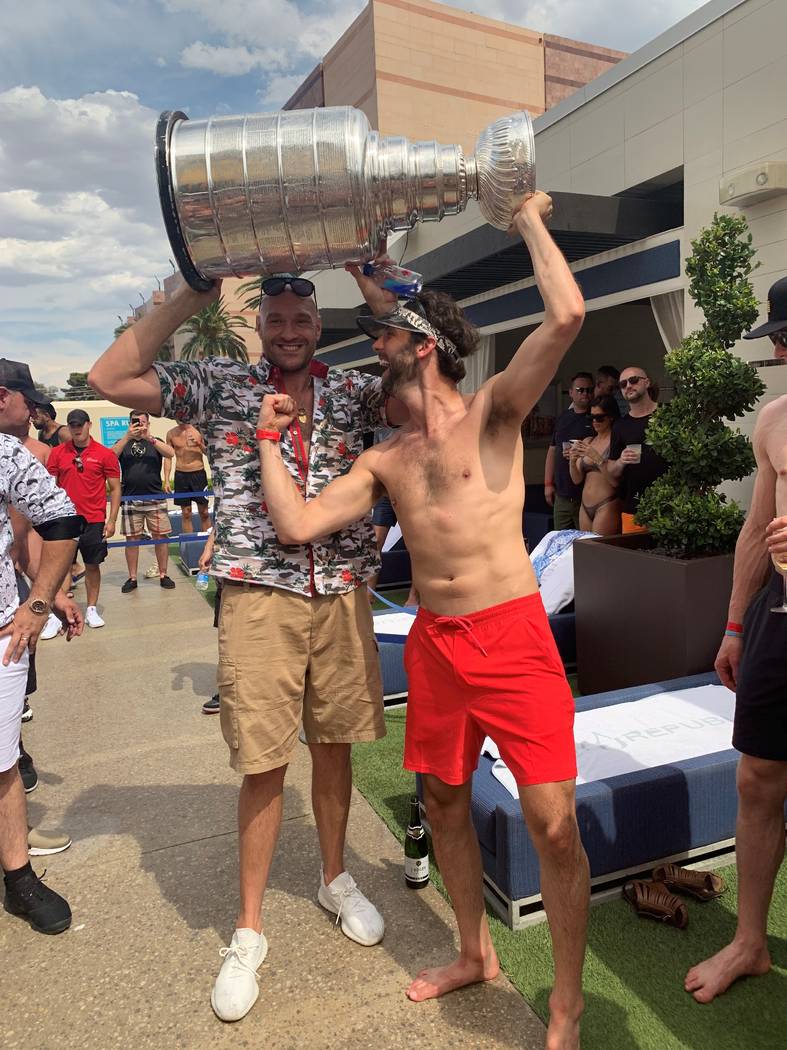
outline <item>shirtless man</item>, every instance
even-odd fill
[[[782,603],[785,584],[782,575],[774,569],[771,557],[787,565],[787,396],[782,396],[761,408],[752,437],[758,467],[749,512],[736,544],[729,622],[714,665],[724,685],[737,692],[733,744],[742,754],[737,773],[738,802],[736,849],[738,880],[738,922],[733,940],[717,954],[693,967],[686,976],[685,987],[699,1003],[708,1003],[740,977],[767,973],[771,965],[766,933],[768,912],[775,881],[785,850],[784,804],[787,799],[787,616],[770,611]],[[771,337],[776,358],[787,359],[787,277],[769,289],[769,320],[744,338]]]
[[[209,486],[203,457],[206,453],[205,443],[198,429],[193,424],[178,424],[167,432],[166,443],[175,450],[174,492],[204,492]],[[193,499],[197,506],[200,519],[200,530],[205,533],[212,527],[207,497],[174,499],[174,504],[182,510],[182,533],[193,533],[191,504]],[[172,491],[170,484],[171,460],[164,459],[164,491]]]
[[[426,1000],[475,982],[494,979],[499,968],[485,918],[480,850],[470,817],[471,779],[485,734],[492,735],[517,779],[523,814],[540,859],[542,895],[552,934],[555,968],[547,1050],[577,1050],[582,1002],[581,984],[589,892],[588,867],[576,824],[574,794],[576,767],[573,733],[574,704],[543,608],[520,528],[524,489],[521,423],[551,379],[582,324],[584,302],[566,263],[543,223],[551,212],[551,198],[538,192],[517,213],[513,223],[529,249],[545,307],[544,323],[524,341],[505,371],[486,382],[475,395],[463,397],[455,386],[465,373],[462,358],[477,348],[477,333],[448,296],[425,292],[385,316],[359,318],[383,364],[384,386],[409,408],[409,422],[389,439],[363,452],[346,475],[327,486],[317,498],[304,502],[281,458],[277,435],[292,419],[295,403],[285,395],[267,395],[260,411],[258,436],[266,502],[282,543],[302,543],[330,533],[365,514],[386,489],[400,521],[410,554],[421,605],[405,650],[410,689],[404,767],[423,774],[426,806],[442,875],[456,913],[461,943],[460,956],[452,964],[421,972],[406,992],[412,1001]]]

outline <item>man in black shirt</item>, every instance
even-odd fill
[[[163,458],[172,459],[175,454],[172,447],[149,433],[149,417],[146,413],[133,411],[130,415],[131,424],[128,431],[113,447],[121,465],[123,497],[148,497],[162,492],[161,470]],[[138,541],[144,538],[146,525],[152,539],[162,539],[171,533],[166,499],[152,500],[148,498],[124,502],[122,511],[123,531],[128,541]],[[126,546],[125,552],[129,575],[121,589],[123,594],[137,589],[139,546]],[[154,546],[161,587],[171,589],[176,586],[167,574],[168,558],[168,543],[159,543]]]
[[[629,406],[629,413],[613,424],[607,473],[612,480],[618,481],[621,500],[621,521],[623,533],[647,531],[634,521],[639,497],[667,468],[666,462],[645,442],[645,433],[651,416],[657,407],[657,390],[643,368],[630,366],[621,373],[620,388]]]
[[[594,378],[589,372],[579,372],[571,378],[569,389],[569,395],[572,403],[568,410],[559,415],[547,455],[545,469],[545,497],[549,505],[553,507],[554,527],[558,530],[579,528],[579,513],[581,498],[581,486],[575,484],[570,478],[568,450],[572,440],[587,440],[593,436],[593,427],[588,411],[594,392]]]
[[[70,440],[70,433],[67,426],[58,424],[56,420],[56,412],[51,402],[44,405],[36,405],[31,414],[32,421],[38,432],[38,440],[51,447],[55,447]]]

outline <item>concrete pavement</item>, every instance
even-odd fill
[[[202,716],[199,705],[215,691],[216,637],[208,604],[173,565],[174,591],[163,591],[156,580],[143,580],[132,595],[119,594],[126,573],[122,553],[114,551],[106,564],[100,603],[107,625],[67,645],[61,638],[39,644],[39,691],[31,700],[35,719],[23,728],[23,737],[39,771],[39,787],[27,797],[31,822],[45,830],[68,830],[75,842],[66,854],[33,860],[50,884],[68,898],[74,914],[72,929],[59,937],[44,937],[0,910],[0,1045],[6,1050],[87,1050],[252,1047],[280,1050],[300,1048],[498,1050],[543,1047],[543,1025],[504,978],[430,1003],[410,1004],[403,992],[416,970],[448,960],[456,947],[452,912],[433,887],[416,894],[404,887],[401,847],[364,800],[354,791],[348,836],[347,867],[387,919],[384,943],[366,949],[349,942],[315,901],[320,858],[310,807],[310,764],[304,747],[290,768],[285,791],[283,828],[265,904],[265,927],[271,950],[260,971],[260,998],[248,1017],[234,1026],[220,1023],[212,1013],[208,997],[220,963],[219,948],[228,943],[237,907],[236,775],[230,770],[217,716]],[[152,554],[142,551],[140,572],[152,562]]]

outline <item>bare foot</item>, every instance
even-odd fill
[[[728,989],[733,982],[742,977],[752,975],[762,975],[768,972],[771,966],[771,960],[766,948],[752,951],[742,948],[733,941],[718,953],[689,970],[684,983],[685,990],[691,993],[697,1002],[708,1003]]]
[[[550,1018],[546,1037],[545,1050],[579,1050],[580,1044],[580,1021],[583,1005],[580,999],[579,1009],[571,1011],[561,1010],[550,1005]]]
[[[438,997],[464,986],[494,979],[500,970],[496,954],[492,950],[483,961],[471,961],[460,957],[452,964],[422,971],[411,984],[406,993],[409,999],[418,1002]]]

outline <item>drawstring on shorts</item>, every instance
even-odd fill
[[[476,636],[473,629],[473,621],[466,617],[436,616],[428,628],[430,630],[434,627],[443,626],[465,631],[470,638],[482,654],[487,658],[488,654]]]

